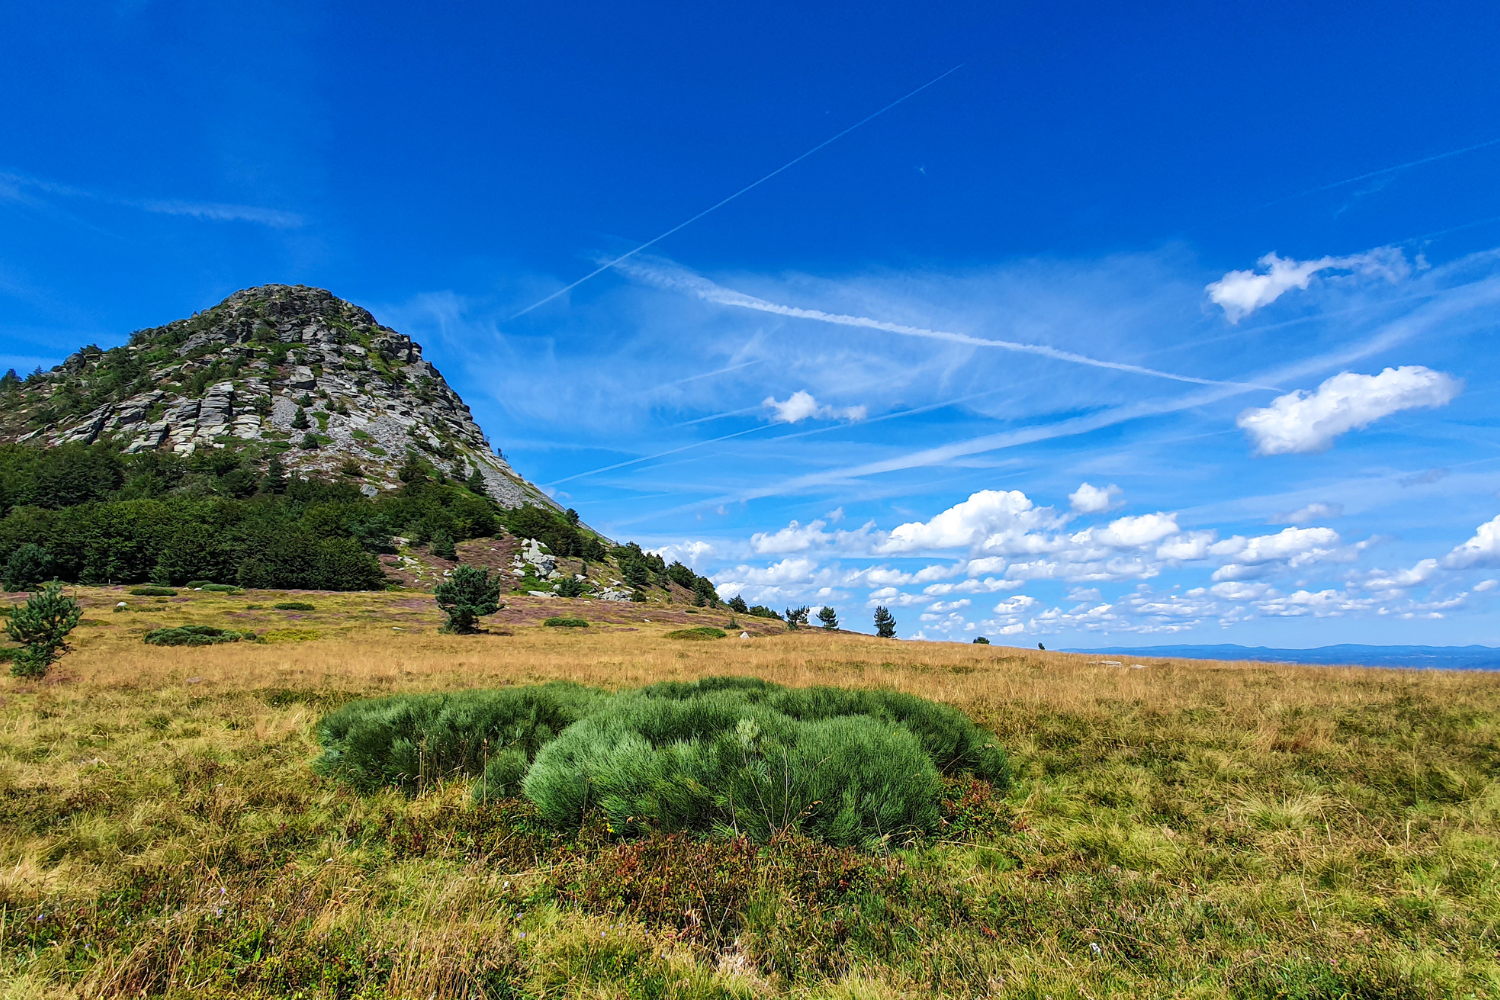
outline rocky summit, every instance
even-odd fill
[[[0,442],[30,442],[48,445],[110,443],[131,454],[158,448],[186,456],[201,449],[259,442],[279,452],[288,472],[334,476],[358,466],[367,495],[398,486],[397,473],[413,452],[454,475],[470,479],[477,470],[489,495],[503,506],[556,506],[541,490],[518,475],[491,445],[464,403],[411,338],[376,322],[371,313],[324,290],[302,286],[268,285],[242,290],[192,317],[134,333],[128,344],[108,351],[86,346],[49,372],[37,371],[23,381],[7,374],[10,390],[0,395]]]

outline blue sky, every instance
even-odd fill
[[[663,547],[754,602],[833,604],[855,628],[883,601],[909,636],[1064,646],[1203,641],[1298,646],[1340,642],[1500,643],[1500,378],[1494,364],[1500,292],[1500,10],[1477,5],[1271,4],[1212,11],[1197,5],[757,5],[734,11],[690,6],[547,5],[547,10],[302,3],[244,8],[139,2],[8,6],[0,15],[5,126],[0,132],[0,365],[26,369],[207,307],[238,288],[273,281],[325,286],[420,340],[507,458],[606,533]],[[935,79],[934,83],[646,249],[619,259]]]

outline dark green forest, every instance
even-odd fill
[[[154,583],[169,585],[201,580],[247,587],[343,590],[376,589],[387,585],[377,554],[395,551],[395,535],[442,552],[461,540],[508,533],[542,541],[552,553],[600,563],[613,557],[627,582],[638,588],[676,583],[694,592],[699,603],[718,603],[711,583],[680,563],[670,565],[634,543],[614,547],[579,523],[577,515],[539,507],[503,508],[481,492],[479,482],[453,479],[425,460],[412,455],[400,472],[401,488],[364,496],[357,467],[337,479],[301,478],[287,474],[275,452],[255,446],[204,450],[185,457],[156,451],[127,456],[106,445],[47,447],[0,445],[0,566],[23,560],[32,579],[6,581],[25,585],[43,577],[87,584]]]

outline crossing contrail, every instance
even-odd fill
[[[1195,229],[1223,222],[1290,201],[1367,180],[1499,145],[1500,137],[1475,144],[1431,155],[1411,161],[1367,172],[1340,180],[1327,183],[1295,193],[1282,196],[1191,227]]]
[[[720,286],[702,276],[679,270],[668,272],[635,262],[622,270],[662,287],[685,290],[703,300],[723,305],[837,325],[877,330],[906,336],[1035,355],[1077,364],[1195,384],[1281,391],[1277,386],[1211,379],[1174,373],[1138,365],[1101,359],[1044,345],[977,337],[969,334],[911,326],[867,317],[833,313],[776,303]]]
[[[515,319],[563,295],[587,281],[699,220],[750,191],[855,130],[937,83],[964,66],[959,64],[834,135],[769,173],[667,231],[620,256],[609,261],[581,278],[541,299],[511,316],[507,322]]]

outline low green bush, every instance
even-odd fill
[[[129,593],[134,596],[168,597],[177,596],[179,591],[171,588],[156,586],[141,586],[130,589]]]
[[[143,640],[148,644],[166,646],[197,646],[233,642],[237,642],[244,638],[254,638],[254,633],[222,629],[210,626],[188,625],[176,627],[155,629],[146,633]]]
[[[543,625],[548,627],[579,628],[589,627],[589,622],[581,618],[571,617],[554,616],[548,618],[543,621]]]
[[[291,601],[287,601],[278,603],[272,606],[277,610],[310,612],[316,610],[315,606],[309,602]]]
[[[318,724],[323,751],[316,770],[366,791],[392,786],[413,793],[433,782],[454,777],[474,778],[477,799],[525,794],[544,818],[559,826],[577,827],[594,811],[621,836],[655,830],[711,831],[763,840],[792,829],[837,844],[871,845],[935,831],[943,776],[974,775],[1004,790],[1010,783],[1009,763],[993,737],[953,708],[897,692],[784,687],[749,678],[710,678],[694,683],[672,682],[614,695],[569,684],[433,695],[406,695],[348,704]]]
[[[725,638],[728,634],[722,629],[710,626],[697,626],[668,632],[664,636],[671,639],[692,640],[702,641]]]
[[[517,795],[520,779],[539,749],[580,718],[605,694],[579,685],[561,682],[540,686],[434,694],[403,695],[348,703],[320,721],[317,732],[324,751],[313,766],[319,773],[342,780],[365,792],[388,786],[415,793],[428,783],[457,775],[479,777],[489,764],[496,781],[476,790],[487,796]]]

